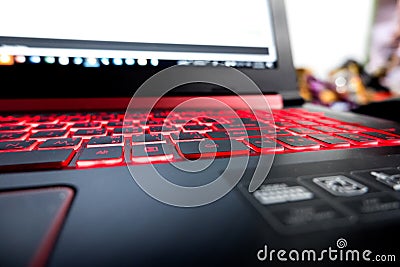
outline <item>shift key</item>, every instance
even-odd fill
[[[16,152],[0,153],[0,171],[20,170],[43,169],[58,169],[67,166],[74,155],[74,149],[59,149],[57,150],[42,150],[28,151]]]

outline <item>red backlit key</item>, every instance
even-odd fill
[[[103,136],[101,137],[92,137],[89,142],[88,141],[87,147],[91,147],[110,146],[122,146],[123,144],[123,137],[121,136]]]
[[[143,134],[143,129],[140,127],[127,127],[123,128],[115,128],[113,131],[113,135],[138,135]]]
[[[208,132],[212,130],[208,127],[204,125],[184,125],[183,128],[184,131],[187,132]]]
[[[153,143],[164,143],[166,142],[165,139],[162,134],[141,134],[143,135],[138,135],[132,136],[132,143],[134,144]]]
[[[229,139],[229,137],[228,133],[224,131],[219,131],[221,132],[208,132],[207,135],[210,139],[217,140]]]
[[[253,137],[257,137],[262,135],[262,131],[264,130],[251,130],[239,131],[231,130],[233,131],[229,131],[228,133],[231,138],[238,138]]]
[[[326,134],[310,134],[312,135],[307,135],[309,136],[323,143],[321,144],[326,147],[346,147],[350,146],[350,143],[347,141],[343,139],[333,136]]]
[[[213,141],[205,139],[201,141],[181,142],[177,145],[182,156],[189,159],[197,159],[202,156],[206,157],[238,155],[243,155],[249,153],[249,148],[242,143],[235,140],[217,140]]]
[[[74,154],[74,149],[61,149],[59,150],[38,150],[28,151],[14,152],[0,153],[0,170],[7,170],[44,169],[52,169],[61,168],[67,166]]]
[[[116,121],[114,122],[109,122],[107,125],[108,128],[117,128],[115,127],[121,128],[125,125],[126,126],[131,126],[133,125],[132,121],[126,121],[124,122],[120,121]]]
[[[285,144],[283,145],[291,149],[297,150],[312,149],[317,149],[321,146],[316,142],[312,140],[305,138],[301,136],[278,136],[277,139],[278,140]]]
[[[253,130],[242,130],[244,131],[236,130],[231,130],[233,131],[225,132],[210,132],[206,134],[210,137],[210,139],[217,140],[230,139],[228,138],[237,139],[242,139],[250,137],[254,137],[261,136],[261,131]]]
[[[8,131],[12,132],[10,131],[26,131],[30,128],[28,126],[24,125],[4,125],[6,126],[1,126],[0,128],[0,132]]]
[[[180,132],[179,134],[177,133],[172,133],[171,136],[173,142],[190,141],[205,139],[205,136],[202,134],[194,132],[190,132],[184,133],[186,132]]]
[[[145,127],[154,126],[161,126],[165,124],[164,122],[166,121],[163,120],[151,120],[147,121],[141,121],[140,124]]]
[[[320,131],[327,133],[332,133],[343,132],[343,130],[341,130],[328,126],[313,126],[312,128],[317,130]]]
[[[35,140],[32,140],[28,141],[8,141],[0,142],[0,152],[23,150],[21,151],[29,150],[27,151],[32,150],[36,143],[36,141]]]
[[[237,119],[239,118],[232,118],[234,119],[230,119],[230,123],[236,125],[236,124],[239,125],[242,123],[246,128],[254,128],[267,127],[268,125],[264,123],[260,122],[259,123],[256,119],[250,118],[243,118]]]
[[[366,130],[365,128],[357,127],[359,126],[349,125],[339,125],[334,127],[336,127],[336,128],[344,130],[351,132],[361,132]]]
[[[66,130],[68,127],[68,125],[64,123],[59,123],[61,124],[40,124],[33,129],[32,132],[37,132],[43,130]]]
[[[339,121],[327,119],[318,119],[318,122],[323,124],[332,125],[336,125],[340,123]]]
[[[179,131],[179,129],[173,126],[150,126],[149,129],[150,132],[153,133],[159,133],[170,134],[170,133]]]
[[[170,145],[166,144],[146,144],[142,145],[134,145],[132,148],[132,160],[133,162],[144,163],[158,161],[167,161],[173,159],[172,147]]]
[[[94,136],[104,136],[107,134],[107,130],[104,128],[100,128],[102,129],[82,129],[78,130],[74,133],[74,137],[82,137],[86,139],[91,137]]]
[[[88,122],[84,123],[76,123],[71,126],[72,129],[79,129],[96,128],[101,128],[102,126],[103,125],[99,122]]]
[[[289,130],[295,133],[300,134],[315,134],[319,132],[316,131],[311,129],[305,128],[290,128],[287,130]]]
[[[392,135],[387,133],[375,132],[363,132],[363,134],[377,138],[380,142],[387,143],[396,144],[400,143],[400,136]]]
[[[123,148],[120,146],[111,146],[107,147],[102,147],[88,148],[84,149],[77,162],[77,167],[90,167],[100,165],[113,165],[117,164],[122,163],[123,159]]]
[[[60,120],[63,122],[67,122],[68,124],[81,123],[88,123],[90,120],[91,119],[87,116],[67,116],[64,118]]]
[[[26,132],[0,132],[0,140],[21,140],[25,139],[28,135],[28,133]]]
[[[261,152],[265,153],[266,152],[283,151],[284,149],[284,147],[280,144],[279,144],[272,140],[267,138],[259,139],[261,138],[248,138],[250,139],[245,139],[245,142],[249,144],[253,150],[254,150],[257,152]]]
[[[277,121],[279,122],[275,122],[275,125],[282,128],[293,127],[297,126],[297,125],[291,122]]]
[[[71,148],[76,150],[80,147],[82,143],[82,139],[80,138],[63,138],[59,139],[51,139],[46,141],[39,146],[39,149],[54,149]]]
[[[237,124],[214,124],[213,126],[214,130],[219,131],[237,130],[245,130],[245,126],[242,124],[243,125]]]
[[[195,125],[198,123],[191,121],[193,122],[186,121],[188,120],[178,119],[171,119],[173,120],[169,120],[170,124],[174,125],[175,126],[181,126],[187,124]]]
[[[318,125],[318,123],[310,121],[298,120],[294,121],[298,124],[306,126],[309,126]]]
[[[66,138],[68,135],[68,131],[64,130],[55,130],[53,131],[40,131],[35,133],[30,136],[30,139],[34,139],[44,141],[48,139],[61,138]]]
[[[283,129],[275,129],[275,134],[278,135],[292,135],[291,133]]]
[[[354,145],[376,145],[378,144],[378,140],[358,134],[354,133],[339,133],[341,134],[336,134],[336,135],[344,138],[348,140],[349,140],[350,143]]]

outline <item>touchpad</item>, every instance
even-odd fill
[[[74,192],[71,188],[65,187],[53,187],[47,188],[0,192],[0,266],[44,266],[51,251],[66,214],[74,196]]]

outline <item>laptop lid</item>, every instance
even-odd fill
[[[7,10],[15,10],[15,12],[4,12],[0,18],[0,24],[8,26],[0,28],[0,62],[1,100],[64,99],[107,99],[109,105],[112,99],[130,98],[136,89],[147,79],[161,70],[174,65],[183,65],[189,68],[212,67],[219,64],[236,68],[250,77],[265,94],[280,94],[286,99],[296,99],[298,96],[288,34],[284,2],[280,0],[254,0],[250,1],[236,0],[206,0],[196,4],[178,0],[128,1],[116,0],[111,3],[99,1],[68,1],[62,4],[47,0],[27,1],[6,1]],[[224,95],[230,92],[209,84],[192,84],[175,89],[173,95]],[[246,88],[240,88],[242,94],[246,94]]]

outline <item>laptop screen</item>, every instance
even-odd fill
[[[49,83],[53,86],[68,84],[75,88],[88,88],[79,94],[83,97],[95,97],[112,96],[112,92],[92,92],[91,86],[105,85],[119,97],[136,88],[153,74],[164,68],[175,65],[202,66],[210,66],[223,65],[253,72],[278,69],[279,64],[271,1],[261,0],[244,1],[240,0],[204,0],[200,2],[173,0],[127,1],[123,0],[105,1],[80,1],[76,0],[64,1],[39,0],[33,1],[25,0],[17,1],[7,0],[3,5],[14,12],[1,12],[0,25],[8,25],[0,28],[0,72],[4,85],[22,87],[37,86],[36,79],[43,79],[40,87],[44,88]],[[42,91],[35,91],[35,95],[28,91],[24,97],[43,97]],[[67,92],[50,92],[49,97],[66,96]],[[12,92],[4,97],[17,97]],[[28,79],[21,81],[14,76]],[[37,78],[32,80],[33,72]],[[68,92],[75,94],[72,88]]]

